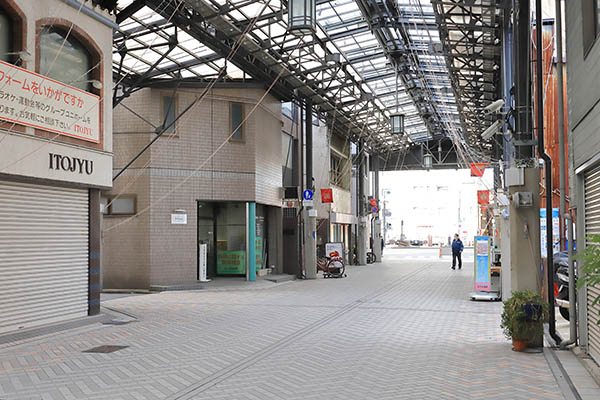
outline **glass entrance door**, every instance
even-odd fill
[[[207,262],[207,276],[211,277],[216,275],[216,258],[215,254],[216,250],[215,241],[215,222],[213,204],[206,202],[198,202],[198,216],[197,227],[198,249],[198,280],[200,276],[200,253],[202,246],[206,246]]]

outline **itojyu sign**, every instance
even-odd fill
[[[0,61],[0,119],[6,121],[17,124],[24,125],[96,143],[100,143],[100,116],[99,97],[90,93],[67,85],[49,78],[4,62]]]

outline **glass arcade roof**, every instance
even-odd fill
[[[433,6],[429,0],[317,0],[317,31],[312,35],[298,37],[287,33],[287,0],[118,0],[117,21],[119,28],[114,34],[113,68],[118,95],[167,80],[206,83],[218,78],[220,82],[256,82],[272,87],[272,93],[284,101],[310,97],[318,114],[339,131],[354,139],[363,138],[370,149],[381,152],[401,150],[420,142],[448,138],[462,138],[466,121],[461,118],[455,96],[457,85],[453,88]],[[405,115],[405,136],[391,136],[389,132],[389,115],[397,112]]]

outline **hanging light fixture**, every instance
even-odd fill
[[[301,36],[313,33],[316,31],[316,0],[288,0],[288,28],[289,32],[297,36]]]
[[[398,73],[396,70],[396,112],[390,115],[391,133],[393,135],[402,135],[404,132],[404,114],[400,113],[398,109],[399,108],[398,95]]]
[[[393,113],[390,117],[391,125],[391,134],[394,135],[402,135],[404,132],[404,114],[397,113]]]
[[[424,166],[426,170],[430,170],[432,167],[432,160],[433,162],[432,155],[428,153],[426,154],[424,154],[423,159]]]

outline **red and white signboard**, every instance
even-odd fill
[[[478,190],[477,193],[478,204],[481,205],[488,205],[489,203],[489,190]]]
[[[321,189],[321,199],[322,203],[331,203],[333,202],[333,198],[332,189],[330,188],[328,189]]]
[[[28,126],[96,143],[100,143],[100,116],[99,97],[95,95],[10,64],[0,61],[0,120]]]
[[[474,177],[482,177],[484,173],[486,168],[489,164],[490,163],[471,163],[470,166],[471,176]]]

